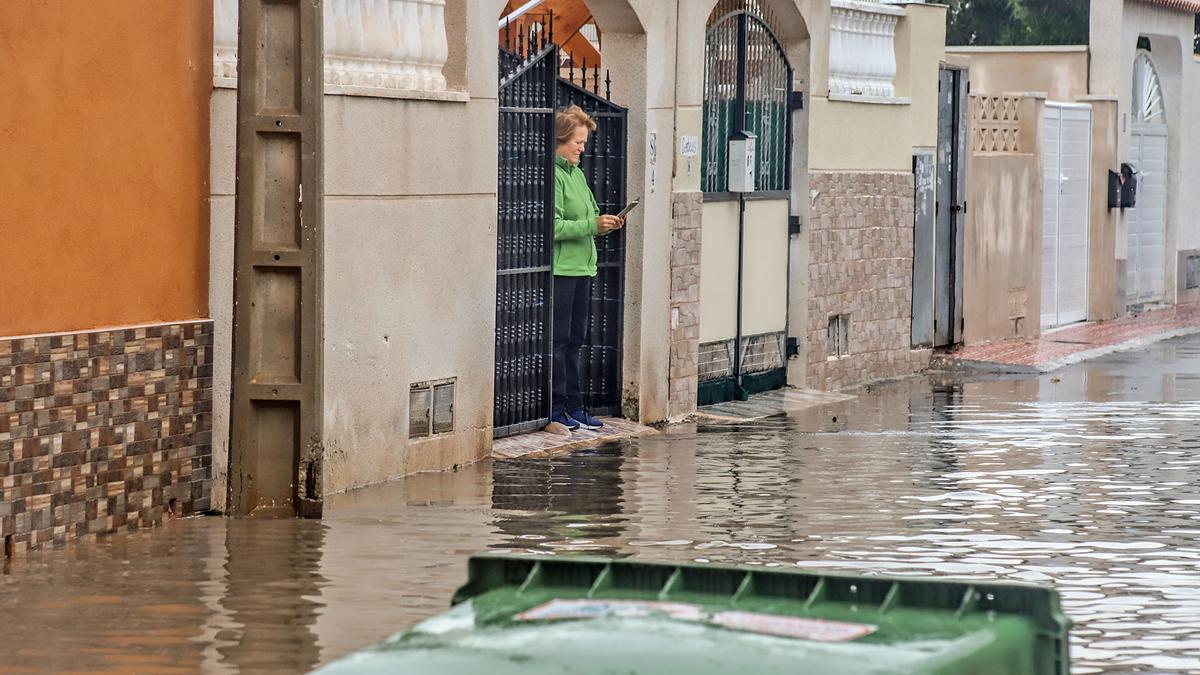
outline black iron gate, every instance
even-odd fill
[[[625,202],[626,137],[627,111],[608,100],[609,82],[601,96],[598,69],[582,70],[576,84],[574,64],[566,64],[566,78],[556,45],[539,44],[537,37],[500,48],[497,290],[494,431],[497,438],[540,428],[548,419],[551,405],[552,279],[554,172],[554,109],[577,104],[594,118],[598,125],[580,162],[603,213],[617,213]],[[586,405],[596,415],[618,414],[620,408],[625,236],[621,231],[597,238],[598,272],[592,290],[588,338],[580,356],[584,366],[581,384]]]

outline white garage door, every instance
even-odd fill
[[[1132,162],[1139,173],[1136,206],[1127,211],[1126,221],[1128,226],[1127,299],[1129,304],[1162,302],[1165,289],[1168,139],[1163,94],[1156,69],[1148,52],[1141,51],[1137,54],[1134,70],[1133,97]]]
[[[1086,320],[1088,275],[1088,234],[1090,217],[1091,106],[1046,103],[1045,114],[1043,238],[1042,259],[1042,329]]]

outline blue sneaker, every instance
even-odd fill
[[[600,430],[603,426],[602,421],[589,415],[585,410],[581,410],[574,413],[570,416],[584,429],[593,430]]]
[[[565,426],[568,430],[575,431],[580,427],[580,423],[573,418],[560,411],[552,414],[550,420],[551,424],[556,422]]]

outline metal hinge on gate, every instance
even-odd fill
[[[788,226],[789,236],[801,234],[802,230],[802,225],[800,216],[796,215],[790,215],[788,221]]]
[[[794,91],[789,94],[789,111],[801,110],[804,106],[804,91]]]

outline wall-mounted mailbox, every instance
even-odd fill
[[[756,134],[746,131],[738,131],[731,135],[729,142],[728,177],[728,191],[733,192],[754,192],[756,183]]]
[[[1131,208],[1136,206],[1137,181],[1137,170],[1129,163],[1122,163],[1120,172],[1109,171],[1108,192],[1108,208]]]
[[[1121,164],[1122,187],[1121,208],[1132,208],[1136,206],[1136,201],[1138,181],[1138,173],[1133,166],[1127,163]]]

